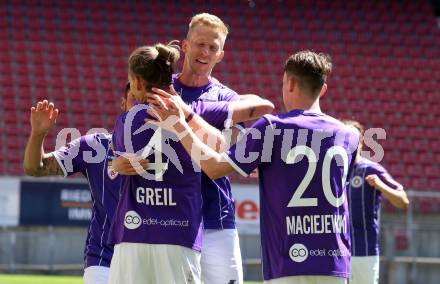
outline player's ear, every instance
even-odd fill
[[[293,76],[289,76],[288,79],[289,92],[293,92],[297,84],[297,82]]]
[[[320,92],[319,97],[321,97],[326,93],[327,89],[327,85],[328,84],[324,83]]]
[[[121,97],[120,107],[122,112],[126,111],[126,99],[123,97]]]
[[[187,39],[184,39],[182,42],[182,50],[185,54],[187,52],[189,43]]]
[[[135,76],[135,86],[137,91],[140,91],[144,89],[144,83],[140,76]]]
[[[221,62],[224,57],[224,50],[222,50],[221,49],[220,54],[218,58],[216,63],[217,63]]]

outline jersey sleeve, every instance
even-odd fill
[[[233,108],[231,103],[225,101],[213,102],[195,101],[192,106],[193,111],[205,120],[206,122],[220,130],[231,127],[232,116],[233,112]]]
[[[233,90],[228,88],[223,88],[219,95],[219,100],[224,101],[232,102],[235,101],[239,101],[240,99],[239,95],[234,91]]]
[[[399,190],[403,188],[403,186],[392,177],[385,168],[378,164],[376,165],[371,166],[370,171],[372,172],[369,174],[376,174],[379,178],[380,180],[386,184],[391,188],[397,190]]]
[[[115,151],[117,152],[116,155],[119,152],[123,152],[125,151],[124,144],[124,123],[127,113],[122,113],[117,119],[113,130],[112,141],[113,146]]]
[[[81,172],[84,173],[86,166],[81,154],[83,150],[85,142],[85,137],[83,136],[74,140],[62,147],[52,153],[57,161],[63,172],[65,176],[69,176],[75,173]]]
[[[223,154],[223,156],[234,169],[234,170],[244,176],[248,175],[263,162],[262,160],[263,156],[272,155],[272,147],[265,147],[265,135],[267,130],[272,131],[273,128],[269,120],[264,116],[256,121],[245,133],[239,141]]]

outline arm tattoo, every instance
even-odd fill
[[[44,157],[43,158],[43,165],[38,171],[37,175],[40,176],[64,176],[64,173],[53,154],[50,154]]]

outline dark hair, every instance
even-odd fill
[[[125,86],[124,96],[126,100],[128,95],[128,94],[130,90],[130,82],[127,82]]]
[[[152,46],[143,46],[136,49],[132,52],[128,60],[129,72],[133,75],[140,76],[145,81],[147,90],[149,90],[153,87],[162,88],[168,88],[172,81],[172,75],[174,72],[174,66],[180,57],[179,46],[177,45],[178,41],[172,41],[167,45],[159,43]]]
[[[284,65],[284,71],[289,75],[294,76],[298,83],[301,90],[309,94],[314,100],[318,97],[323,85],[326,81],[328,75],[331,73],[332,67],[331,59],[329,55],[321,53],[317,53],[307,50],[305,51],[301,51],[290,56],[286,61]]]

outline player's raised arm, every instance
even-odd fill
[[[388,175],[381,175],[381,177],[375,174],[366,177],[366,181],[373,187],[381,192],[386,199],[392,203],[395,207],[403,209],[407,208],[409,205],[409,201],[406,193],[401,185],[396,183],[395,181],[388,177]],[[389,186],[393,184],[393,187]],[[396,185],[394,189],[394,185]],[[384,181],[381,180],[384,179]]]
[[[31,121],[31,133],[28,140],[25,151],[24,164],[24,170],[27,175],[36,176],[63,175],[64,174],[53,154],[45,154],[43,144],[48,131],[52,128],[56,121],[59,110],[54,108],[54,104],[45,100],[43,101],[39,101],[36,106],[31,108],[30,123]]]
[[[257,119],[266,114],[271,114],[275,107],[272,102],[266,99],[264,99],[257,95],[253,94],[245,94],[240,96],[240,100],[233,102],[233,112],[232,119],[234,124],[251,120]]]

